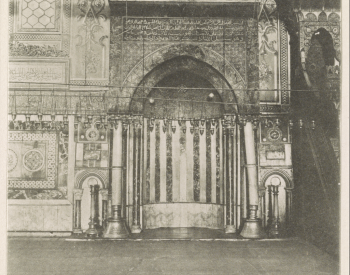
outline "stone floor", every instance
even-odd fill
[[[314,246],[299,239],[273,240],[244,240],[236,238],[232,235],[228,238],[219,231],[190,231],[182,229],[169,230],[147,231],[137,237],[133,236],[126,240],[87,239],[74,236],[66,238],[8,237],[8,274],[24,275],[61,274],[68,275],[72,274],[93,275],[116,274],[247,274],[251,275],[258,274],[338,274],[338,262],[331,257]],[[155,240],[157,236],[160,240]]]

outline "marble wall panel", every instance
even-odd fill
[[[164,203],[160,204],[151,204],[143,206],[144,224],[144,228],[148,229],[164,227],[193,227],[216,228],[216,229],[223,228],[223,208],[221,205],[197,203]]]
[[[13,202],[10,201],[8,208],[8,231],[72,231],[72,206],[66,201],[59,205],[56,205],[51,202],[45,201],[35,202],[35,204],[32,202],[28,204]]]
[[[59,224],[58,223],[58,213],[57,206],[51,207],[53,206],[43,206],[42,208],[45,214],[43,218],[43,231],[50,231],[57,230]]]
[[[70,206],[57,206],[57,228],[54,230],[61,231],[71,231],[72,229],[72,207]]]

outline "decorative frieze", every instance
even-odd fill
[[[33,45],[25,43],[10,43],[9,52],[10,56],[17,57],[25,56],[40,57],[67,57],[68,53],[62,50],[58,49],[56,45]]]

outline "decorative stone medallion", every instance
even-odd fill
[[[34,149],[26,152],[23,157],[23,165],[26,170],[33,172],[38,171],[43,168],[44,162],[44,157],[42,153],[38,150]]]
[[[269,141],[273,141],[272,142],[281,140],[282,136],[282,131],[280,129],[276,128],[272,128],[267,131],[267,137]]]
[[[17,165],[18,161],[18,159],[17,155],[13,150],[9,149],[8,152],[8,172],[12,171]]]
[[[89,141],[96,141],[98,140],[100,135],[98,130],[94,128],[91,128],[86,131],[86,139]]]

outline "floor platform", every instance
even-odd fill
[[[225,234],[224,230],[203,228],[159,228],[157,229],[150,229],[144,230],[138,234],[130,234],[128,238],[123,238],[122,240],[171,240],[242,240],[243,238],[238,234]],[[65,239],[69,241],[80,240],[106,240],[100,236],[96,237],[87,237],[86,234],[74,234],[69,237]]]
[[[224,239],[210,239],[211,241],[203,241],[199,239],[178,239],[158,241],[150,239],[143,239],[144,241],[115,240],[93,241],[66,241],[65,237],[40,238],[36,237],[8,237],[8,275],[113,275],[118,274],[135,275],[181,274],[206,275],[213,274],[225,275],[230,274],[245,275],[265,274],[272,275],[302,275],[339,274],[339,263],[329,255],[310,244],[299,239],[289,240],[276,240],[246,241],[242,240],[228,241]],[[144,234],[151,237],[153,233],[144,232]]]

